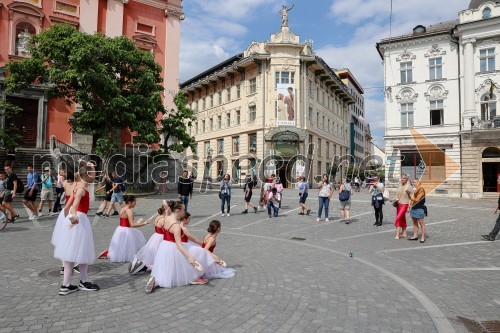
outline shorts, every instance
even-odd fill
[[[121,192],[113,192],[111,196],[111,202],[116,202],[120,203],[123,202],[123,193]]]
[[[424,210],[421,208],[412,209],[414,208],[410,209],[410,216],[413,218],[419,219],[423,219],[425,217]]]
[[[245,202],[249,203],[251,201],[252,193],[251,191],[248,196],[249,197],[245,197]]]
[[[106,193],[104,197],[104,201],[106,201],[110,202],[112,197],[112,193]]]
[[[350,210],[351,206],[351,201],[350,199],[345,201],[340,201],[340,206],[341,208],[339,209]]]
[[[6,190],[4,195],[3,203],[11,203],[13,200],[12,195],[12,191],[10,190]]]
[[[49,188],[42,188],[40,197],[42,201],[43,200],[52,201],[53,199],[53,193],[52,188],[48,189]]]
[[[36,201],[38,192],[38,189],[33,189],[32,195],[30,197],[29,193],[30,191],[31,190],[27,189],[24,194],[24,195],[23,199],[29,202]]]
[[[301,197],[299,193],[299,203],[301,204],[305,204],[307,197],[308,197],[308,193],[304,193],[303,196],[302,195]]]

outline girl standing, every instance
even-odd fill
[[[133,260],[135,254],[145,245],[146,241],[143,234],[138,230],[134,229],[149,224],[149,220],[141,224],[142,218],[135,222],[134,218],[133,209],[136,205],[136,198],[132,195],[124,196],[125,207],[122,208],[119,214],[120,220],[120,224],[116,229],[111,240],[108,252],[108,257],[111,262],[128,262]]]
[[[424,221],[425,214],[424,210],[425,204],[425,189],[421,185],[421,181],[417,179],[413,181],[415,190],[411,198],[409,206],[409,210],[413,223],[413,237],[408,240],[418,240],[418,231],[420,226],[421,230],[421,234],[420,243],[424,243],[426,236],[426,229]]]
[[[87,187],[94,181],[95,175],[94,165],[88,164],[79,168],[79,174],[82,181],[75,188],[70,199],[65,206],[63,213],[68,219],[68,224],[66,228],[61,228],[58,238],[55,242],[55,246],[54,257],[63,261],[64,271],[64,279],[59,291],[59,295],[67,295],[78,290],[93,291],[99,290],[98,286],[88,279],[88,265],[93,263],[95,256],[93,236],[90,222],[87,216],[90,203],[90,196]],[[81,276],[79,286],[71,285],[71,276],[75,263],[79,263]]]
[[[231,193],[232,183],[230,179],[230,175],[226,174],[220,184],[220,192],[221,206],[222,216],[225,216],[225,203],[227,203],[227,216],[230,216],[230,203]]]
[[[405,215],[408,211],[409,204],[412,193],[412,188],[409,182],[409,174],[403,174],[400,185],[397,192],[396,198],[393,202],[393,205],[397,207],[396,218],[394,224],[396,227],[396,232],[395,239],[404,238],[406,237],[406,227],[407,229],[406,217]]]
[[[299,179],[302,180],[298,183],[299,197],[299,204],[301,208],[301,210],[298,215],[304,215],[304,211],[305,212],[309,215],[311,211],[305,204],[306,200],[308,196],[308,192],[309,186],[304,176],[303,176]]]
[[[325,221],[328,222],[329,220],[329,204],[333,193],[333,189],[331,184],[330,184],[328,179],[328,175],[323,174],[322,179],[318,184],[319,193],[318,196],[319,203],[318,216],[316,221],[319,222],[321,218],[323,207],[325,210]]]
[[[231,268],[226,268],[224,262],[217,256],[213,252],[216,246],[216,240],[217,236],[221,231],[221,225],[220,221],[215,220],[211,221],[207,230],[208,234],[203,239],[202,247],[206,250],[210,252],[215,261],[214,263],[209,266],[203,277],[210,279],[232,278],[235,274],[235,270]]]
[[[340,210],[341,214],[341,222],[345,222],[345,224],[349,224],[350,222],[350,216],[351,198],[353,193],[351,188],[350,179],[343,179],[339,191]]]
[[[171,214],[166,217],[163,227],[164,233],[164,238],[160,245],[156,254],[152,272],[146,286],[146,292],[151,293],[156,286],[168,288],[190,284],[204,284],[208,281],[201,278],[203,268],[187,250],[184,246],[181,240],[183,233],[178,221],[184,212],[184,207],[181,201],[169,201],[168,204]]]

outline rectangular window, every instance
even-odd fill
[[[312,98],[313,94],[313,85],[312,80],[308,80],[308,93]]]
[[[232,154],[234,155],[238,155],[239,153],[239,137],[232,137]]]
[[[250,106],[249,109],[249,122],[254,122],[256,119],[256,106]]]
[[[202,133],[205,133],[206,129],[206,123],[204,119],[202,122]]]
[[[241,86],[239,83],[236,87],[236,97],[237,99],[241,98]]]
[[[414,117],[413,103],[405,103],[401,104],[401,127],[404,128],[409,128],[414,126]]]
[[[330,157],[330,143],[328,142],[326,142],[326,158],[329,159]]]
[[[241,114],[240,110],[237,110],[236,113],[236,125],[239,126],[241,122]]]
[[[218,129],[222,129],[222,115],[218,115]]]
[[[230,128],[229,127],[231,126],[231,114],[229,111],[226,115],[226,127]]]
[[[213,118],[210,118],[210,123],[209,121],[210,127],[210,131],[213,131],[214,129],[214,122]]]
[[[202,109],[205,110],[206,108],[206,100],[207,99],[203,98],[202,103]]]
[[[438,79],[442,79],[442,58],[435,58],[433,59],[429,59],[429,79],[432,80]]]
[[[213,108],[214,104],[214,97],[212,94],[210,97],[210,108]]]
[[[256,78],[252,79],[250,79],[249,82],[249,94],[257,93],[256,92]]]
[[[199,126],[198,122],[196,122],[195,125],[195,133],[198,134],[199,130],[198,126]]]
[[[211,154],[210,143],[211,142],[208,141],[204,142],[204,148],[205,156],[210,156]]]
[[[401,79],[401,83],[408,83],[413,81],[412,72],[412,62],[404,62],[400,64]]]
[[[443,100],[437,100],[435,101],[431,101],[430,104],[430,125],[432,126],[443,125]]]
[[[217,154],[219,155],[223,155],[224,153],[224,139],[218,139],[217,142]]]
[[[491,49],[486,49],[480,50],[480,70],[481,72],[485,72],[494,71],[495,69],[495,49],[493,48],[489,48]]]
[[[317,112],[316,122],[318,129],[320,126],[320,121],[319,112]]]
[[[322,164],[319,160],[317,163],[317,175],[321,175],[322,174],[321,170]]]
[[[218,105],[222,105],[222,93],[220,92],[218,92]]]
[[[227,91],[227,102],[230,102],[231,100],[231,88],[228,88]]]
[[[249,153],[252,154],[256,154],[257,152],[257,134],[255,133],[251,133],[253,134],[249,134]]]
[[[310,106],[308,114],[309,122],[312,126],[313,122],[313,110]]]
[[[317,156],[320,157],[322,156],[322,143],[321,139],[318,138],[318,145]]]

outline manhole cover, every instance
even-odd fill
[[[296,237],[292,237],[291,240],[301,241],[305,241],[306,239],[307,238]]]
[[[466,318],[458,316],[457,318],[464,326],[469,332],[474,333],[500,333],[500,321],[486,321],[480,322],[476,321]]]
[[[48,269],[43,271],[39,273],[39,277],[44,278],[59,278],[63,276],[61,275],[60,274],[60,269],[58,268],[51,268],[53,269]],[[90,265],[89,268],[89,275],[92,275],[97,274],[101,272],[101,269],[95,265]]]

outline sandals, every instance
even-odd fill
[[[418,237],[414,238],[408,238],[409,241],[417,241],[418,239]]]

